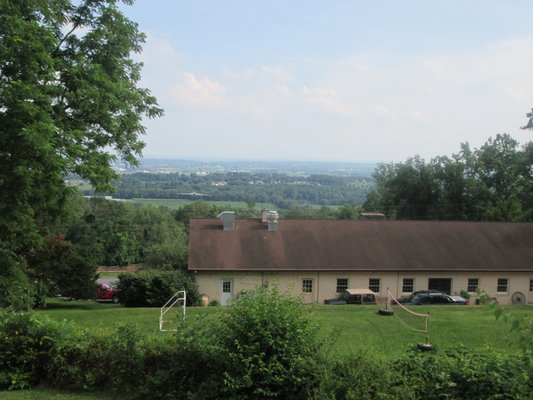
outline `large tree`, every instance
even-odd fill
[[[135,23],[128,20],[120,11],[113,0],[85,0],[72,2],[68,0],[0,0],[0,265],[0,293],[10,277],[21,277],[20,270],[24,270],[29,256],[43,245],[45,237],[53,230],[55,218],[64,210],[69,192],[63,180],[66,173],[73,173],[88,179],[99,190],[109,189],[114,175],[111,164],[117,156],[134,165],[144,145],[140,138],[144,131],[141,118],[162,116],[162,111],[149,91],[137,86],[140,76],[141,64],[132,59],[132,53],[140,52],[144,37]]]
[[[451,157],[441,156],[427,162],[417,157],[408,159],[405,163],[389,164],[380,164],[374,174],[376,181],[376,189],[367,198],[364,208],[382,210],[389,218],[412,219],[483,220],[505,220],[509,221],[531,220],[533,216],[532,208],[533,178],[532,170],[533,162],[533,145],[529,143],[522,147],[509,134],[499,134],[494,138],[489,138],[487,142],[478,149],[471,150],[467,143],[462,144],[460,152]]]
[[[528,119],[528,123],[524,126],[523,125],[522,129],[526,129],[533,130],[533,110],[532,108],[531,112],[527,113],[526,115]]]

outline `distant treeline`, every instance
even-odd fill
[[[201,193],[209,196],[208,200],[217,201],[252,201],[256,203],[272,203],[283,209],[289,209],[309,205],[329,205],[362,204],[365,200],[367,195],[374,187],[373,179],[369,177],[346,177],[316,174],[305,177],[274,173],[223,172],[207,174],[182,174],[178,173],[164,174],[138,173],[122,175],[120,179],[116,184],[116,191],[113,196],[119,198],[150,198],[161,199],[190,198],[185,193]]]

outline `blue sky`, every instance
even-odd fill
[[[165,110],[164,118],[147,121],[145,157],[168,157],[200,160],[209,159],[337,161],[402,161],[416,153],[425,158],[456,153],[463,141],[477,147],[498,133],[509,133],[521,142],[529,141],[533,133],[519,130],[526,122],[525,114],[533,107],[533,2],[508,0],[374,1],[308,1],[136,0],[133,6],[122,7],[127,16],[138,23],[141,31],[147,33],[147,42],[138,58],[145,63],[141,86],[149,88]]]

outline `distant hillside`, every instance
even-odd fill
[[[206,173],[225,172],[276,173],[299,176],[308,176],[314,174],[321,174],[339,176],[367,178],[371,177],[376,165],[375,163],[348,163],[326,162],[272,161],[202,161],[171,159],[160,159],[142,158],[138,167],[132,168],[120,163],[116,163],[115,167],[118,171],[126,173],[144,172],[151,173]]]
[[[204,169],[193,172],[136,172],[124,173],[116,184],[117,190],[112,196],[125,199],[138,198],[163,199],[202,198],[213,201],[245,201],[259,203],[272,203],[283,210],[318,205],[329,205],[362,204],[370,190],[374,187],[373,178],[370,177],[370,169],[363,173],[363,167],[359,167],[359,176],[356,172],[356,168],[339,170],[334,174],[334,168],[327,169],[330,173],[315,173],[303,175],[303,171],[310,172],[312,167],[304,169],[302,163],[291,174],[278,172],[233,172],[229,171],[219,172],[210,172]],[[209,197],[190,195],[192,193],[200,193]],[[317,166],[313,166],[317,170],[322,170]],[[157,164],[159,169],[163,164]],[[91,194],[89,190],[84,194]]]

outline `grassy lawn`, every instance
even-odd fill
[[[395,316],[381,316],[377,314],[377,308],[373,306],[355,306],[351,305],[335,306],[321,306],[311,306],[314,317],[321,327],[321,334],[330,339],[331,352],[341,355],[351,352],[364,351],[370,352],[385,359],[392,358],[405,354],[406,350],[419,343],[424,343],[426,338],[424,333],[415,332],[407,327]],[[414,309],[420,313],[430,313],[430,343],[440,349],[451,348],[460,344],[480,352],[486,352],[491,349],[503,352],[513,351],[518,348],[508,341],[510,325],[495,320],[494,311],[484,306],[427,306]],[[533,307],[520,307],[514,306],[509,308],[513,315],[521,315],[533,317]],[[411,321],[400,313],[403,321]]]
[[[304,307],[318,327],[323,338],[324,350],[331,354],[343,354],[360,351],[368,351],[384,359],[393,358],[404,354],[407,349],[414,345],[425,341],[425,335],[408,329],[396,316],[380,316],[377,312],[380,306],[333,305],[312,305]],[[430,342],[438,348],[443,349],[461,344],[483,353],[492,349],[503,352],[516,350],[515,345],[508,343],[510,325],[495,320],[493,309],[483,306],[421,306],[416,308],[417,312],[430,312]],[[45,310],[38,311],[58,320],[69,320],[87,328],[110,332],[117,326],[123,324],[135,324],[145,335],[155,335],[170,334],[158,332],[159,308],[125,308],[120,305],[103,304],[87,301],[75,301],[69,302],[53,299]],[[188,307],[187,312],[187,322],[194,325],[197,317],[207,315],[214,318],[225,309],[220,307]],[[533,317],[533,306],[508,306],[513,315]]]
[[[107,399],[116,399],[106,392],[105,395],[96,393],[84,394],[45,389],[31,389],[33,390],[11,391],[0,391],[0,399],[5,400],[95,400],[104,398]]]
[[[417,344],[425,341],[425,335],[408,329],[396,316],[382,316],[377,313],[380,306],[334,305],[310,305],[304,307],[313,323],[317,323],[317,329],[322,340],[322,351],[330,356],[335,357],[362,351],[384,362],[390,359],[406,354],[407,350]],[[492,309],[485,306],[420,306],[412,309],[420,313],[430,313],[430,342],[440,350],[454,347],[461,344],[480,353],[494,351],[503,353],[517,351],[516,345],[508,341],[510,325],[496,320]],[[168,335],[173,333],[158,331],[159,308],[125,308],[120,305],[98,303],[90,301],[66,301],[54,298],[50,300],[47,308],[38,312],[57,320],[68,320],[88,329],[107,332],[112,332],[116,326],[124,324],[135,324],[141,332],[147,335]],[[39,388],[26,391],[0,391],[0,400],[94,400],[102,398],[117,399],[112,393],[75,393]],[[187,311],[187,323],[194,324],[203,317],[218,318],[226,312],[227,308],[217,307],[189,307]],[[507,309],[515,316],[533,318],[533,306],[508,306]]]
[[[99,278],[118,278],[119,272],[99,272],[98,274]],[[124,272],[122,273],[126,273],[128,272]]]

